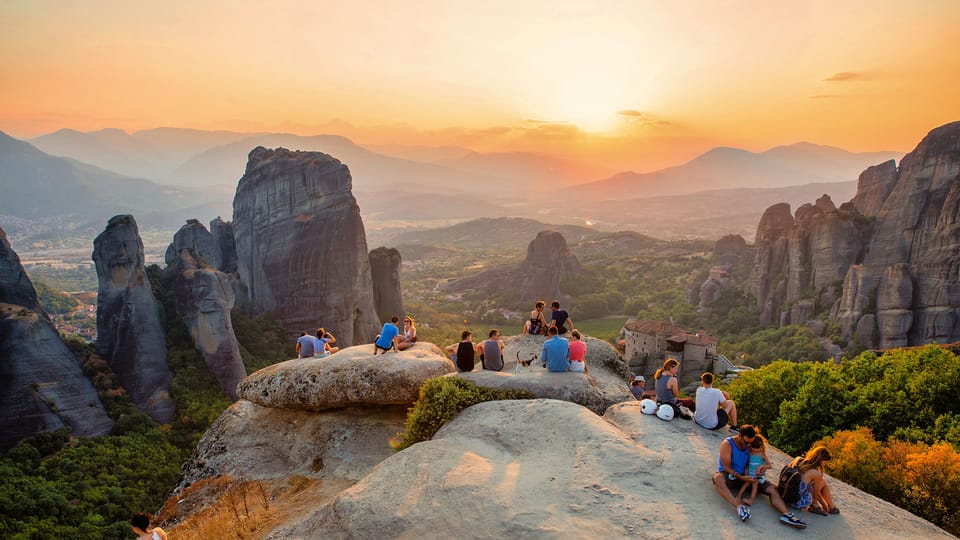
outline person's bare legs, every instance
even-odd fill
[[[399,342],[397,345],[397,350],[405,350],[411,347],[413,343],[404,341],[403,342]]]
[[[733,495],[727,486],[726,483],[724,474],[720,472],[716,472],[713,477],[713,482],[719,494],[736,509],[740,504],[737,499]]]
[[[768,496],[771,506],[777,511],[782,514],[788,513],[788,510],[784,502],[776,490],[771,483],[768,482],[764,484],[764,489],[763,493]]]
[[[832,499],[831,493],[826,481],[819,472],[814,470],[818,474],[812,475],[812,491],[814,503],[819,505],[822,510],[829,511],[835,508]]]
[[[731,426],[738,426],[736,405],[733,400],[727,399],[723,405],[723,408],[727,414]]]

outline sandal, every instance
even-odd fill
[[[828,513],[820,507],[815,505],[812,505],[808,507],[808,511],[812,513],[824,516],[828,516]]]
[[[827,513],[833,515],[837,515],[840,513],[839,509],[835,506],[826,512],[829,512]]]

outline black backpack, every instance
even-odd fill
[[[798,501],[799,497],[800,485],[802,475],[799,469],[790,465],[785,465],[780,472],[778,482],[778,493],[786,504],[790,505]]]

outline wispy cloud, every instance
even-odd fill
[[[862,72],[838,72],[823,80],[826,82],[858,82],[869,81],[873,79],[866,73]]]
[[[626,121],[632,123],[641,124],[647,126],[669,126],[672,124],[669,121],[663,120],[649,113],[632,109],[623,109],[616,112]]]
[[[820,94],[818,95],[813,95],[809,96],[809,99],[833,99],[839,98],[843,97],[837,94]]]

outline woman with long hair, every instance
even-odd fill
[[[523,334],[545,334],[547,326],[543,312],[545,308],[545,302],[542,300],[536,302],[534,310],[531,311],[529,320],[524,323]]]
[[[406,316],[404,319],[404,328],[400,338],[397,344],[397,350],[404,350],[410,348],[417,340],[417,332],[414,319],[410,316]]]
[[[800,472],[801,476],[798,501],[792,505],[796,508],[805,510],[822,515],[839,514],[839,510],[833,503],[830,490],[824,477],[824,462],[829,461],[831,456],[827,448],[822,446],[817,446],[808,451],[805,455],[794,458],[790,464]]]

